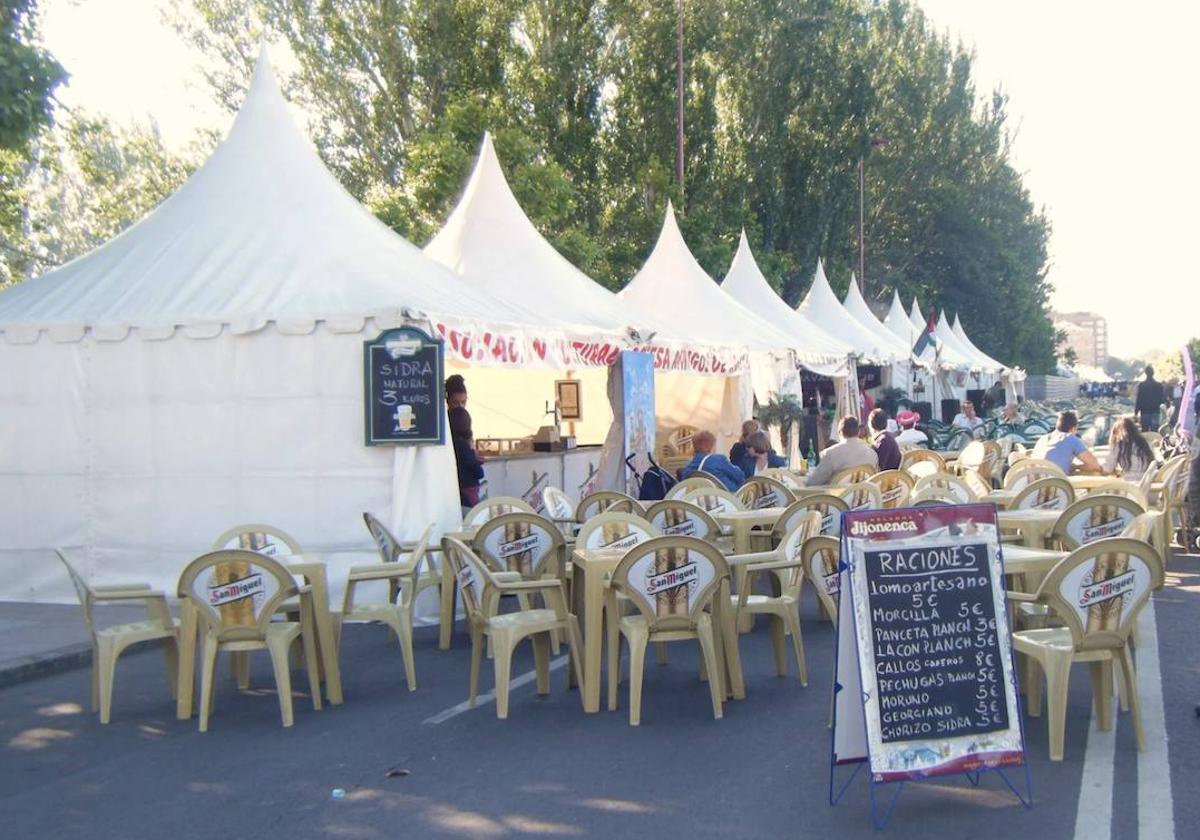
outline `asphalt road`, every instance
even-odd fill
[[[748,699],[727,704],[724,720],[713,721],[706,687],[697,680],[697,652],[690,643],[673,643],[668,667],[648,666],[641,727],[628,727],[625,684],[619,712],[585,716],[561,666],[554,672],[551,696],[538,698],[531,683],[514,690],[508,721],[496,720],[493,704],[451,715],[466,696],[469,649],[461,632],[450,652],[437,651],[435,629],[420,629],[417,638],[418,692],[406,691],[398,648],[379,627],[348,627],[342,658],[346,704],[316,712],[298,692],[294,728],[281,728],[267,654],[254,656],[252,690],[239,692],[224,668],[209,734],[174,718],[161,655],[154,650],[126,655],[118,672],[113,724],[102,726],[87,710],[88,672],[74,671],[0,690],[0,812],[6,838],[501,838],[531,837],[873,838],[867,786],[861,775],[836,807],[829,806],[829,697],[834,635],[808,602],[803,615],[811,685],[774,675],[766,628],[741,639]],[[1165,825],[1181,838],[1200,836],[1200,749],[1200,667],[1195,642],[1200,620],[1200,557],[1175,558],[1169,584],[1155,599],[1173,804],[1164,807],[1153,795],[1165,791],[1165,770],[1138,756],[1129,715],[1120,715],[1112,753],[1111,794],[1090,775],[1085,814],[1079,814],[1084,767],[1102,742],[1089,729],[1090,691],[1085,667],[1072,677],[1065,761],[1049,762],[1044,718],[1024,720],[1035,807],[1024,809],[993,774],[976,789],[956,776],[905,787],[887,834],[989,839],[1098,837],[1109,823],[1111,837],[1164,840]],[[514,675],[533,667],[528,645],[518,654]],[[490,669],[485,662],[483,688],[491,688]],[[1147,737],[1163,739],[1161,727]]]

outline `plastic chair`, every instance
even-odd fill
[[[881,495],[881,508],[890,509],[905,507],[909,502],[915,482],[911,475],[902,470],[887,470],[876,473],[869,478],[868,482],[879,488]]]
[[[700,507],[711,515],[738,511],[745,509],[737,495],[722,487],[706,487],[691,491],[684,496],[682,500]]]
[[[634,514],[619,512],[607,512],[593,517],[582,525],[576,539],[576,547],[592,550],[603,549],[619,550],[632,547],[662,534],[650,521]]]
[[[837,537],[822,535],[809,538],[803,545],[802,550],[803,565],[805,574],[812,585],[823,613],[836,628],[838,618],[838,608],[840,596],[840,578],[839,571],[840,543]]]
[[[91,710],[99,713],[101,724],[108,724],[111,718],[112,696],[117,661],[124,650],[132,645],[163,638],[171,697],[176,696],[178,673],[178,626],[169,614],[165,593],[151,589],[149,584],[139,583],[92,586],[78,573],[61,548],[56,548],[55,553],[66,569],[79,599],[92,648],[91,689]],[[143,601],[146,609],[147,620],[119,625],[99,630],[95,626],[93,608],[96,603]]]
[[[302,642],[311,695],[315,709],[321,709],[320,688],[311,609],[300,609],[300,622],[272,622],[272,616],[286,600],[300,594],[301,590],[286,567],[271,557],[249,550],[231,549],[210,552],[195,559],[183,570],[178,585],[178,596],[189,600],[202,618],[204,633],[201,660],[201,695],[199,707],[199,731],[206,732],[213,705],[216,658],[221,650],[239,653],[267,649],[272,659],[283,726],[293,726],[293,714],[288,654],[290,646],[298,639]]]
[[[526,512],[513,512],[494,517],[483,524],[473,536],[471,546],[473,552],[495,572],[518,572],[522,579],[530,580],[561,577],[561,560],[564,541],[562,534],[553,523],[537,514]]]
[[[785,535],[798,525],[800,520],[807,512],[814,511],[821,515],[822,519],[820,533],[829,536],[840,536],[841,514],[849,510],[849,506],[843,498],[830,494],[817,494],[804,497],[791,504],[780,517],[776,524],[773,536],[777,542],[782,540]]]
[[[1174,468],[1165,475],[1159,502],[1164,515],[1162,523],[1168,545],[1178,529],[1182,531],[1181,545],[1189,546],[1189,535],[1190,531],[1187,507],[1187,498],[1191,479],[1190,463],[1185,455],[1177,457]]]
[[[724,692],[721,661],[718,654],[712,616],[708,610],[723,583],[729,579],[728,565],[719,551],[709,543],[690,537],[660,537],[637,546],[626,553],[612,573],[607,607],[609,617],[617,618],[616,595],[622,593],[635,605],[637,613],[618,618],[619,637],[625,637],[630,653],[630,725],[639,726],[645,654],[647,643],[698,640],[708,677],[714,718],[722,718]],[[609,653],[609,710],[616,709],[620,660],[620,643]]]
[[[555,632],[564,633],[569,646],[578,684],[583,685],[582,663],[579,627],[575,616],[568,612],[563,583],[558,579],[506,580],[495,573],[460,540],[445,536],[442,541],[444,558],[454,573],[466,608],[472,646],[469,686],[469,705],[475,707],[478,689],[479,673],[486,637],[493,649],[497,717],[504,720],[508,715],[512,652],[522,640],[532,636],[538,695],[548,694],[550,677],[549,638]],[[522,608],[516,612],[498,613],[501,595],[519,595],[518,602],[527,602],[528,595],[540,595],[547,607],[539,609]],[[581,702],[584,692],[579,691]]]
[[[552,486],[546,486],[541,493],[544,507],[543,514],[556,523],[565,535],[573,532],[576,523],[575,514],[575,506],[563,490]]]
[[[471,508],[463,518],[464,527],[469,528],[479,527],[489,520],[497,516],[516,512],[535,513],[531,505],[523,499],[515,497],[498,496],[486,499]]]
[[[861,465],[844,469],[835,474],[830,481],[830,486],[839,487],[844,487],[866,481],[877,471],[876,467],[865,465]]]
[[[1058,465],[1048,460],[1026,457],[1012,466],[1004,477],[1003,485],[1004,489],[1016,491],[1022,489],[1027,484],[1042,478],[1053,477],[1065,479],[1068,477]]]
[[[916,479],[939,472],[944,472],[946,468],[946,461],[939,453],[923,448],[915,448],[902,454],[900,469],[904,470]]]
[[[740,626],[743,615],[766,615],[770,617],[771,633],[777,676],[787,676],[786,644],[785,637],[791,634],[798,675],[802,686],[808,686],[808,677],[799,618],[799,606],[805,574],[803,546],[811,538],[820,534],[822,515],[814,510],[804,514],[774,551],[732,556],[730,561],[738,561],[738,593],[729,597],[735,609],[735,618]],[[753,593],[755,575],[766,572],[774,574],[779,583],[779,596],[771,596]]]
[[[1098,540],[1117,536],[1129,526],[1137,516],[1146,511],[1136,502],[1123,496],[1107,495],[1089,495],[1075,501],[1061,514],[1050,533],[1050,540],[1069,552]]]
[[[267,556],[277,556],[301,554],[302,550],[298,541],[283,530],[268,524],[255,523],[235,526],[225,531],[214,540],[212,546],[212,550],[235,549],[249,550]]]
[[[1113,663],[1121,669],[1123,685],[1127,687],[1139,750],[1144,749],[1145,738],[1142,725],[1135,669],[1128,643],[1131,631],[1152,590],[1162,585],[1163,573],[1160,559],[1152,545],[1137,540],[1117,537],[1098,540],[1075,550],[1051,569],[1034,594],[1008,592],[1009,599],[1046,606],[1065,626],[1015,631],[1013,635],[1014,650],[1039,664],[1045,676],[1048,712],[1049,746],[1051,761],[1062,761],[1064,753],[1065,717],[1071,664],[1086,661],[1091,668],[1093,699],[1098,727],[1102,732],[1112,729],[1111,691]],[[1041,715],[1041,679],[1026,680],[1027,710],[1031,716]]]
[[[665,446],[665,452],[670,456],[691,458],[694,454],[693,437],[698,430],[696,426],[680,425],[669,434]]]
[[[666,499],[652,505],[647,509],[646,518],[663,536],[691,536],[710,542],[716,542],[722,537],[720,527],[707,511],[694,504],[674,499]]]
[[[851,511],[874,509],[882,509],[882,494],[877,486],[867,481],[863,481],[840,488],[839,492],[843,500]]]
[[[1016,493],[1008,507],[1009,510],[1021,510],[1036,509],[1065,511],[1076,499],[1075,489],[1066,478],[1052,477],[1045,477],[1029,483]]]
[[[803,484],[795,472],[785,468],[780,468],[769,468],[758,474],[760,476],[777,480],[790,490],[795,490],[803,488]]]
[[[939,473],[919,479],[915,484],[913,490],[914,495],[921,495],[923,490],[928,487],[938,487],[953,495],[957,504],[968,504],[977,501],[977,496],[971,488],[961,477],[948,473]]]
[[[413,602],[422,589],[436,587],[440,581],[437,575],[420,575],[435,525],[430,524],[402,562],[402,546],[379,520],[368,513],[363,513],[364,520],[376,542],[382,559],[382,563],[354,566],[349,569],[344,596],[338,636],[339,651],[343,625],[348,622],[381,623],[391,628],[396,635],[401,648],[407,685],[410,691],[416,688],[415,668],[412,643]],[[384,602],[356,602],[356,593],[359,583],[385,581],[389,584],[389,599]]]
[[[582,499],[576,509],[576,520],[582,524],[592,517],[605,512],[624,512],[645,516],[645,507],[637,500],[627,494],[614,491],[598,491],[588,495]]]
[[[743,507],[747,509],[753,509],[777,507],[786,507],[796,499],[795,495],[783,482],[778,479],[763,475],[756,475],[746,480],[742,486],[738,489],[736,494]]]
[[[1120,495],[1135,501],[1145,509],[1149,507],[1145,494],[1136,483],[1116,478],[1088,489],[1087,495]]]
[[[683,499],[691,490],[713,487],[724,489],[723,485],[714,477],[707,473],[694,473],[686,478],[681,480],[668,491],[665,499]]]
[[[417,541],[399,541],[380,520],[368,512],[363,512],[363,519],[380,555],[381,562],[386,563],[402,562],[401,557],[407,557],[404,561],[406,567],[411,565],[411,583],[412,595],[414,599],[427,589],[436,588],[440,590],[441,576],[432,566],[428,559],[428,555],[433,548],[430,543],[434,526],[430,525]],[[400,592],[401,586],[398,578],[389,582],[389,602],[395,602]],[[419,556],[416,550],[422,542],[426,546]]]

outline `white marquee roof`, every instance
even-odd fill
[[[249,91],[225,141],[189,180],[147,217],[97,249],[41,277],[20,284],[0,294],[0,329],[11,335],[46,328],[82,334],[90,326],[99,337],[121,338],[131,326],[170,335],[178,325],[220,330],[224,324],[239,332],[256,329],[268,322],[312,322],[319,319],[358,319],[375,314],[397,316],[402,306],[462,323],[527,325],[541,322],[532,309],[493,298],[475,289],[389,229],[342,188],[293,121],[263,51]]]
[[[800,361],[815,364],[841,364],[854,351],[850,345],[833,336],[787,305],[769,284],[755,260],[743,229],[739,242],[739,246],[727,273],[720,287],[757,315],[791,336],[801,345],[796,355]]]
[[[974,355],[985,368],[994,369],[999,369],[1007,367],[986,354],[973,344],[963,329],[958,315],[956,314],[951,328],[953,333],[964,347]]]
[[[912,343],[902,340],[879,320],[870,309],[863,297],[853,274],[843,305],[846,311],[873,335],[878,337],[887,351],[896,359],[905,359],[911,356]]]
[[[865,361],[879,363],[889,363],[896,354],[892,349],[890,338],[874,334],[846,311],[833,292],[826,277],[822,264],[819,260],[812,285],[805,297],[797,307],[797,311],[839,339],[852,346],[857,354]]]
[[[935,332],[935,339],[943,345],[940,355],[943,364],[978,369],[984,367],[980,362],[959,340],[950,327],[944,309],[939,314]]]
[[[899,296],[898,291],[894,291],[891,307],[883,323],[899,339],[905,342],[911,350],[920,334],[921,330],[917,329],[910,318],[905,312]]]
[[[914,296],[909,314],[909,320],[919,332],[923,331],[927,328],[929,321],[920,310],[916,296]]]
[[[704,342],[721,342],[757,351],[783,352],[804,343],[797,337],[788,335],[741,304],[713,281],[694,258],[681,235],[672,205],[668,204],[659,238],[642,268],[618,295],[622,301],[654,314],[676,335],[691,337]]]

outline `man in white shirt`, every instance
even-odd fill
[[[924,446],[928,444],[929,440],[927,434],[915,428],[921,416],[917,413],[909,410],[902,410],[897,415],[896,419],[901,429],[896,437],[898,444],[914,444]]]
[[[833,476],[845,469],[866,465],[878,470],[878,458],[876,452],[866,441],[859,437],[860,427],[858,418],[851,416],[842,417],[838,432],[843,441],[821,451],[819,463],[809,474],[807,482],[809,486],[827,485]]]
[[[955,416],[952,422],[952,427],[965,430],[975,436],[976,430],[983,425],[983,420],[976,415],[973,402],[966,400],[961,403],[961,412]]]

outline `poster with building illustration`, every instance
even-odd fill
[[[621,354],[623,381],[623,405],[625,438],[624,451],[627,462],[640,476],[649,466],[649,458],[654,449],[656,424],[653,357],[646,352],[626,351]],[[630,473],[626,478],[629,490],[637,489]]]

